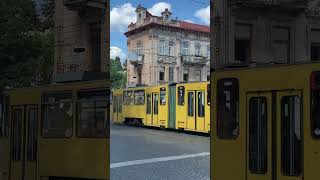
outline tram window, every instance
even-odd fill
[[[144,105],[145,101],[145,91],[143,90],[138,90],[134,92],[134,104],[137,105]]]
[[[122,113],[122,96],[118,96],[118,112],[121,113]]]
[[[207,105],[210,105],[211,101],[211,91],[210,84],[208,84],[207,87]]]
[[[107,137],[108,133],[108,127],[109,123],[107,119],[109,118],[106,111],[107,107],[108,97],[108,90],[89,90],[87,91],[81,91],[78,93],[77,112],[77,136],[82,138],[103,137]]]
[[[198,92],[198,101],[197,99],[198,105],[198,117],[204,117],[205,115],[205,97],[204,92]]]
[[[194,92],[188,92],[188,115],[189,117],[193,117],[194,115]]]
[[[21,153],[22,135],[22,119],[23,113],[21,109],[14,109],[12,116],[13,117],[12,126],[12,132],[13,130],[12,137],[12,144],[11,142],[12,150],[12,160],[15,161],[20,161],[21,159]]]
[[[42,107],[43,105],[42,118],[42,135],[43,137],[54,138],[54,137],[59,138],[67,137],[67,138],[72,136],[73,126],[73,111],[72,92],[63,92],[59,93],[45,94],[43,97],[43,102]]]
[[[301,167],[302,159],[302,146],[301,123],[301,101],[300,97],[296,96],[284,96],[281,101],[281,151],[282,155],[281,164],[282,173],[288,176],[299,176],[301,173],[302,165]]]
[[[311,124],[312,134],[314,138],[319,139],[320,139],[320,72],[313,72],[311,76]]]
[[[162,87],[164,88],[160,88],[160,105],[165,105],[166,103],[166,88]]]
[[[178,105],[184,105],[184,101],[185,91],[185,87],[183,86],[179,86],[178,89]]]
[[[134,101],[133,91],[125,91],[123,95],[123,102],[124,100],[123,104],[125,105],[129,105],[133,103]]]
[[[114,96],[113,99],[113,111],[114,113],[117,112],[118,108],[118,96]]]
[[[224,139],[234,139],[238,137],[239,133],[239,87],[238,80],[234,78],[231,78],[227,79],[222,79],[218,80],[217,87],[217,127],[217,134],[219,138]]]
[[[151,107],[152,109],[151,100],[152,102],[151,94],[147,94],[147,105],[146,112],[147,114],[151,114]]]
[[[158,94],[154,94],[154,111],[153,109],[154,113],[154,114],[158,114],[159,102],[159,95]]]
[[[4,119],[4,110],[3,112],[4,108],[4,103],[3,96],[0,95],[0,138],[5,135],[4,130],[5,129],[4,126],[5,128],[4,124],[5,120]]]
[[[267,138],[267,101],[265,97],[255,97],[250,99],[249,104],[249,167],[251,172],[254,173],[259,174],[263,174],[267,172],[267,150],[268,152],[267,143],[268,145]]]
[[[37,130],[38,114],[38,110],[34,108],[33,109],[29,109],[28,116],[28,134],[27,155],[27,160],[30,161],[35,161],[37,158],[37,135],[38,137]]]

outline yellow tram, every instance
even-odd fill
[[[1,97],[0,136],[0,179],[20,180],[53,179],[109,179],[109,126],[108,117],[109,111],[108,104],[108,88],[109,86],[105,80],[99,80],[97,81],[91,81],[49,85],[39,87],[21,88],[5,91]]]
[[[192,83],[188,83],[168,84],[144,87],[141,87],[122,89],[113,90],[113,110],[112,121],[115,123],[139,124],[140,125],[183,130],[190,131],[208,133],[210,130],[210,92],[209,94],[210,87],[208,82],[196,82]]]
[[[217,101],[212,103],[212,109],[214,115],[211,120],[211,124],[214,129],[211,133],[211,178],[215,180],[269,180],[273,179],[282,180],[315,180],[320,179],[319,169],[320,157],[320,63],[307,63],[309,64],[279,65],[270,67],[231,69],[216,70],[212,75],[212,83],[217,86],[212,88],[212,96],[217,97]]]

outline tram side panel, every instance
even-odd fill
[[[108,104],[105,89],[98,89],[107,86],[105,82],[94,84],[82,84],[72,86],[48,88],[43,90],[42,105],[42,123],[41,136],[39,144],[39,173],[43,178],[56,177],[89,178],[87,179],[109,179],[109,149],[110,145],[109,134],[108,114],[108,110],[106,111]]]

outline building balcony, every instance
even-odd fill
[[[188,65],[203,66],[208,64],[210,60],[208,57],[199,55],[181,55],[181,63],[184,65]]]
[[[105,11],[106,7],[106,0],[64,0],[64,6],[71,10],[78,11],[81,16],[100,17],[102,16],[103,11]]]
[[[241,7],[250,8],[270,8],[282,10],[304,10],[308,8],[308,1],[310,0],[230,0],[229,3],[229,5],[231,5],[236,8],[243,8]]]
[[[131,64],[137,67],[142,67],[144,63],[144,55],[142,54],[137,54],[134,56],[128,56],[128,60],[129,60]]]
[[[173,64],[173,65],[177,64],[177,57],[168,55],[164,55],[158,54],[157,61],[158,63],[165,64]]]

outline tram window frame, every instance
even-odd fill
[[[5,118],[4,114],[6,113],[4,113],[5,105],[4,96],[2,95],[0,95],[0,138],[5,137]]]
[[[134,105],[144,105],[145,103],[145,90],[135,90],[133,94],[134,94]]]
[[[109,128],[110,118],[108,114],[109,113],[105,111],[108,109],[108,101],[110,93],[109,94],[109,89],[88,89],[84,90],[79,90],[77,94],[78,96],[76,106],[77,115],[76,118],[76,136],[80,138],[105,138],[109,137]],[[84,131],[85,133],[81,132],[80,129],[80,125],[81,125],[80,121],[84,121],[85,120],[79,119],[81,118],[81,114],[83,109],[90,110],[94,110],[94,115],[95,121],[93,122],[86,119],[84,123],[88,126],[92,125],[92,124],[96,125],[90,130],[93,130],[93,133],[89,134],[84,134],[88,132],[89,132],[88,129]],[[102,123],[103,125],[101,129],[97,128],[97,112],[97,108],[101,112],[99,113],[104,114]],[[79,104],[84,102],[88,104],[83,107]],[[105,134],[98,135],[98,130],[102,131]],[[88,118],[91,120],[94,118]]]
[[[113,106],[112,104],[113,108],[113,113],[119,112],[118,111],[118,97],[120,96],[113,96]]]
[[[252,97],[249,101],[249,150],[249,168],[251,173],[258,174],[263,174],[267,173],[268,167],[268,135],[267,131],[268,123],[268,103],[266,97]]]
[[[28,137],[27,150],[27,160],[30,161],[36,161],[37,159],[37,152],[38,146],[37,148],[38,138],[38,108],[32,108],[28,109],[28,124],[27,126],[28,130],[28,134],[27,139]],[[31,113],[32,110],[35,111],[33,115],[34,115],[33,118],[34,118],[32,121],[34,122],[31,122]],[[30,143],[31,142],[33,143]]]
[[[166,89],[167,88],[163,87],[161,88],[160,89],[160,104],[161,106],[166,105]]]
[[[314,71],[316,72],[312,72],[310,78],[310,87],[311,91],[310,96],[310,106],[311,106],[310,110],[310,114],[311,118],[310,117],[311,130],[311,134],[313,138],[319,140],[320,138],[320,71]]]
[[[194,107],[195,109],[194,104],[195,104],[194,102],[195,98],[194,100],[195,96],[195,92],[191,91],[187,93],[188,95],[187,94],[188,99],[187,97],[188,101],[188,109],[187,107],[188,113],[188,117],[193,117],[194,115]],[[191,99],[190,97],[191,93],[193,95]]]
[[[217,104],[217,113],[216,118],[217,116],[216,125],[216,130],[218,138],[228,140],[233,140],[237,139],[240,133],[239,110],[239,83],[238,79],[234,78],[225,78],[223,79],[219,79],[217,85],[217,97],[218,97],[216,102]],[[221,110],[222,106],[226,109],[230,109],[229,112],[222,112]],[[229,100],[227,99],[226,92],[229,92]],[[229,121],[225,120],[229,118],[231,118]]]
[[[210,84],[207,84],[207,105],[210,106],[211,102],[211,89]]]
[[[72,91],[62,91],[58,92],[51,92],[42,94],[42,101],[41,108],[42,106],[41,115],[41,137],[46,138],[72,138],[73,136],[74,124],[73,126],[74,120],[74,99]],[[45,115],[46,111],[46,107],[51,108],[57,108],[54,106],[60,106],[59,109],[60,110],[62,104],[67,104],[65,103],[69,103],[71,109],[66,113],[71,112],[71,116],[70,114],[68,114],[70,123],[67,128],[66,124],[65,127],[61,128],[59,131],[63,130],[64,131],[64,135],[60,132],[61,134],[56,135],[52,135],[49,131],[50,131],[49,127],[46,128],[49,128],[45,130],[45,123],[49,124],[46,120]],[[53,100],[48,98],[55,98],[53,102],[49,102],[49,101]],[[61,120],[63,118],[56,118]],[[58,113],[54,113],[52,114],[56,114]],[[67,112],[62,112],[65,113]]]
[[[153,97],[154,97],[153,102],[153,106],[154,104],[153,109],[153,114],[159,114],[159,94],[154,94]],[[156,97],[158,98],[155,98]]]
[[[132,105],[134,102],[134,93],[131,89],[130,91],[124,91],[123,94],[123,105]]]
[[[146,114],[151,114],[152,110],[152,95],[151,94],[147,94],[146,99]]]
[[[286,175],[287,176],[300,176],[302,172],[302,165],[303,161],[302,152],[303,140],[302,135],[303,137],[302,130],[302,100],[300,96],[294,95],[292,96],[283,96],[281,100],[281,170],[282,174]],[[298,98],[299,102],[299,106],[298,106],[300,111],[297,111],[297,108],[292,111],[291,111],[285,108],[292,108],[285,104],[286,100],[291,98]],[[293,123],[287,120],[285,122],[285,119],[286,115],[290,114],[290,118],[292,114],[296,115],[297,112],[299,112],[298,116],[294,116],[294,118],[299,117],[299,122],[301,123],[298,123],[299,134],[297,135],[296,119],[293,119]],[[290,143],[294,143],[294,144],[290,144],[286,147],[296,147],[292,151],[292,149],[286,149],[285,147],[286,143],[285,138],[287,137],[285,133],[294,134],[295,139],[289,139]],[[294,157],[299,159],[286,159],[286,155],[290,158]],[[285,125],[289,125],[291,127],[287,128],[286,129]],[[300,139],[300,143],[296,139]],[[289,122],[289,124],[285,124],[285,123]],[[299,149],[296,149],[297,145]],[[292,132],[288,132],[288,130],[290,131]],[[294,152],[294,154],[291,153]]]
[[[12,114],[13,119],[12,124],[13,129],[12,131],[12,135],[11,150],[12,148],[11,155],[11,159],[14,161],[20,161],[22,158],[21,154],[22,155],[21,151],[22,147],[22,135],[23,111],[23,110],[19,108],[17,109],[13,109]],[[20,122],[17,121],[16,117],[18,117],[17,112],[20,112]]]
[[[118,113],[122,113],[122,108],[123,100],[121,95],[119,96],[118,97]]]
[[[199,92],[197,92],[197,98],[198,106],[197,110],[198,114],[197,113],[198,117],[205,117],[205,93],[201,91]],[[200,94],[201,96],[201,97],[199,96]],[[201,100],[202,102],[199,101]]]
[[[177,90],[178,92],[177,91],[178,95],[178,105],[180,106],[184,106],[185,102],[185,87],[183,86],[178,86]]]

